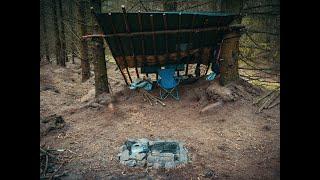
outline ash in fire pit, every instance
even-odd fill
[[[187,150],[183,147],[183,143],[176,141],[162,141],[164,140],[151,141],[147,139],[139,139],[135,140],[127,140],[123,146],[121,146],[120,151],[121,151],[118,155],[120,163],[131,167],[136,166],[146,167],[144,166],[151,166],[155,168],[167,168],[165,169],[173,168],[180,164],[183,164],[188,162],[187,154]]]

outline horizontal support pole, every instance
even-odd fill
[[[208,27],[210,28],[205,28],[189,29],[171,30],[150,31],[142,32],[123,33],[118,33],[105,35],[101,34],[91,35],[82,36],[82,38],[102,37],[107,37],[124,36],[132,36],[145,35],[162,34],[170,34],[188,32],[195,32],[195,33],[199,32],[216,30],[220,31],[221,30],[225,31],[234,29],[231,27]]]
[[[81,37],[84,39],[93,38],[98,37],[102,37],[103,38],[106,36],[103,34],[94,34],[90,35],[85,35]]]
[[[188,32],[196,32],[194,33],[206,31],[211,31],[215,30],[220,31],[220,30],[225,31],[229,30],[240,29],[244,27],[244,26],[239,27],[235,26],[230,26],[228,27],[215,27],[203,28],[189,29],[171,30],[150,31],[142,32],[123,33],[107,34],[109,35],[99,34],[95,34],[82,36],[82,38],[87,39],[85,38],[103,37],[109,37],[122,36],[126,36],[131,37],[129,36],[147,35],[166,34],[170,34]]]

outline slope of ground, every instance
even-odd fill
[[[259,114],[255,113],[256,109],[250,99],[241,99],[234,102],[225,103],[222,107],[201,115],[199,111],[208,103],[195,97],[209,86],[209,82],[199,81],[193,84],[180,86],[181,101],[177,101],[169,98],[165,100],[166,106],[156,105],[152,106],[143,101],[142,94],[126,89],[120,73],[114,64],[108,64],[108,74],[113,92],[117,98],[114,111],[110,111],[107,107],[99,108],[91,108],[83,105],[94,98],[94,91],[93,78],[82,84],[78,60],[75,64],[69,64],[64,68],[47,65],[41,67],[41,88],[40,93],[41,101],[40,112],[41,116],[47,116],[53,114],[61,115],[65,119],[66,127],[48,134],[40,139],[41,146],[54,149],[64,149],[72,152],[72,158],[60,169],[68,171],[69,176],[65,176],[63,179],[171,179],[204,179],[211,170],[211,178],[222,179],[280,179],[280,118],[279,107],[267,110]],[[182,167],[170,170],[160,170],[144,168],[131,168],[121,165],[116,158],[119,148],[127,138],[172,139],[185,142],[189,151],[190,163]],[[158,96],[157,88],[152,94]]]

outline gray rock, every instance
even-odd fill
[[[126,145],[122,145],[119,149],[120,152],[122,152],[126,150],[127,150],[127,149]]]
[[[133,144],[131,148],[132,155],[135,156],[140,153],[147,152],[148,152],[148,146],[146,144],[142,144],[137,142],[138,143]]]
[[[151,146],[155,144],[155,141],[149,141],[149,145]]]
[[[169,162],[174,162],[174,154],[172,153],[161,153],[160,157],[159,155],[159,159],[160,161]]]
[[[213,177],[217,177],[217,175],[214,171],[210,169],[206,169],[203,174],[203,177],[208,178]]]
[[[166,170],[167,169],[173,168],[177,165],[173,162],[166,162],[165,165]]]
[[[146,153],[138,153],[140,154],[136,154],[135,159],[141,161],[141,160],[146,159]]]
[[[134,167],[137,163],[136,160],[127,160],[129,161],[125,161],[124,164],[130,167]]]
[[[137,162],[137,166],[139,166],[144,167],[147,163],[146,159],[144,159],[140,161],[135,161]]]
[[[158,159],[157,156],[154,156],[150,154],[150,155],[147,156],[147,160],[149,164],[150,163],[152,164],[156,162],[157,162]]]
[[[157,162],[153,164],[153,167],[157,169],[162,168],[164,166],[160,163]]]
[[[123,153],[118,153],[117,155],[119,161],[120,159],[120,158],[122,154]]]
[[[147,162],[147,167],[152,167],[153,165],[153,163]]]
[[[139,142],[141,144],[148,145],[149,144],[149,140],[145,138],[140,138],[142,139],[138,139],[137,142]]]
[[[122,152],[120,156],[120,161],[125,161],[129,160],[129,150],[126,150]]]

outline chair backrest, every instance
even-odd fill
[[[173,69],[177,71],[183,71],[185,68],[185,64],[173,64],[171,65],[167,65],[166,64],[165,69]]]
[[[146,67],[141,67],[141,73],[157,73],[160,68],[159,66],[144,66]]]
[[[175,71],[174,69],[162,69],[160,70],[159,71],[159,77],[161,78],[158,83],[159,83],[161,87],[168,89],[173,88],[178,84],[174,77]]]

